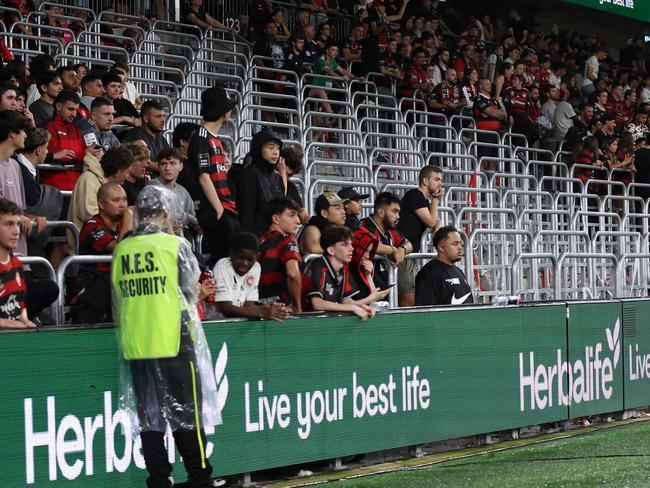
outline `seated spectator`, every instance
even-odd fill
[[[363,207],[362,201],[366,199],[371,195],[367,194],[359,194],[354,187],[348,186],[343,188],[338,192],[338,196],[346,202],[344,206],[346,214],[345,226],[354,232],[360,227],[361,223],[360,217]]]
[[[124,146],[130,152],[133,157],[133,162],[130,166],[122,186],[126,193],[129,206],[135,205],[138,195],[147,183],[147,169],[149,162],[149,150],[146,146],[143,141],[139,140],[133,142],[125,143]]]
[[[183,10],[181,14],[181,22],[197,26],[203,30],[206,31],[213,27],[225,30],[233,30],[228,28],[223,24],[208,14],[203,6],[203,0],[189,0],[186,7]]]
[[[87,110],[91,110],[91,105],[95,98],[104,96],[104,89],[101,78],[96,72],[91,72],[82,78],[80,84],[82,92],[81,102]]]
[[[78,94],[79,91],[80,79],[78,76],[77,72],[71,64],[66,66],[61,66],[56,70],[56,74],[61,78],[62,84],[64,90],[70,90]]]
[[[95,145],[101,146],[105,152],[114,147],[117,147],[120,143],[111,129],[113,125],[114,115],[114,110],[113,103],[108,99],[101,96],[94,98],[91,104],[90,117],[77,119],[75,123],[78,127],[84,139],[85,144],[89,147]]]
[[[285,196],[285,186],[281,176],[275,169],[280,159],[280,152],[282,148],[282,141],[275,133],[269,130],[264,130],[252,136],[251,149],[252,162],[242,173],[236,193],[240,224],[243,231],[252,232],[260,236],[266,229],[263,213],[267,203],[274,198]]]
[[[396,230],[400,217],[400,199],[390,192],[381,192],[375,199],[373,214],[361,221],[361,226],[371,232],[380,241],[377,250],[378,255],[387,257],[393,267],[399,267],[403,262],[406,255],[412,252],[413,246],[405,237]],[[385,289],[394,284],[389,282],[388,266],[384,260],[375,261],[375,269],[374,282],[380,289]]]
[[[427,79],[425,66],[427,62],[427,55],[423,48],[419,47],[414,50],[411,64],[403,77],[402,90],[402,96],[404,97],[424,99],[430,94],[434,87]]]
[[[158,161],[157,154],[162,150],[170,147],[163,134],[165,127],[165,116],[163,108],[157,101],[148,101],[143,103],[140,111],[141,125],[126,132],[123,139],[124,142],[129,142],[137,140],[144,140],[151,153],[151,161]]]
[[[635,142],[641,139],[645,139],[650,131],[648,124],[648,105],[642,105],[636,112],[633,121],[627,125],[626,130],[627,132],[631,133]]]
[[[160,172],[160,176],[151,180],[148,184],[167,188],[173,194],[170,216],[178,234],[182,235],[182,227],[190,227],[196,231],[200,231],[195,214],[194,202],[186,189],[181,185],[177,183],[178,176],[183,167],[183,158],[179,150],[174,148],[165,148],[160,151],[159,156],[158,164]]]
[[[10,83],[6,82],[2,82],[0,85],[0,110],[16,110],[16,101],[17,95],[16,90],[16,86]]]
[[[51,136],[48,149],[53,158],[53,164],[78,166],[80,170],[86,151],[86,145],[78,127],[74,123],[80,102],[78,95],[70,90],[63,90],[54,101],[55,117],[48,122],[46,127]],[[79,171],[71,170],[41,172],[41,182],[48,184],[62,190],[72,190],[79,175]]]
[[[25,213],[41,217],[46,221],[53,220],[59,220],[63,204],[63,198],[59,190],[48,185],[39,185],[37,175],[37,167],[43,164],[48,154],[48,145],[50,136],[46,129],[30,127],[26,132],[25,147],[17,152],[14,158],[20,165],[22,175],[26,206]],[[47,257],[46,249],[51,231],[47,228],[40,231],[33,229],[27,239],[28,252],[30,256],[36,256]]]
[[[315,214],[303,229],[299,237],[300,249],[303,255],[316,254],[322,254],[324,251],[320,244],[322,232],[327,228],[333,225],[344,226],[346,217],[344,205],[346,201],[342,199],[334,192],[326,191],[316,199],[314,207]]]
[[[60,78],[55,72],[47,71],[37,77],[35,85],[37,86],[40,97],[35,101],[28,105],[30,112],[33,114],[35,126],[41,126],[53,117],[54,113],[54,101],[63,90],[63,86]]]
[[[448,117],[459,114],[461,109],[469,104],[457,83],[457,72],[453,69],[448,69],[445,73],[445,78],[443,82],[435,87],[430,94],[429,105],[433,110],[444,114]]]
[[[596,138],[598,143],[598,147],[602,147],[608,137],[612,137],[615,136],[616,130],[616,115],[608,113],[601,118],[601,127],[593,134]]]
[[[509,116],[512,121],[512,132],[523,135],[528,141],[531,146],[540,138],[540,131],[536,123],[529,115],[531,113],[530,106],[530,91],[524,87],[525,81],[524,77],[519,75],[513,75],[511,78],[511,86],[506,90],[504,99],[507,107]]]
[[[349,266],[351,276],[357,286],[358,294],[354,297],[357,299],[362,299],[367,297],[377,290],[385,295],[377,298],[378,300],[389,294],[390,288],[382,291],[374,284],[374,259],[379,240],[366,229],[360,227],[354,232],[353,245],[353,256]]]
[[[30,107],[33,102],[40,98],[39,78],[47,72],[53,72],[55,64],[54,58],[48,54],[40,54],[31,59],[29,66],[30,77],[33,82],[28,89],[27,106]],[[59,91],[62,90],[62,85]],[[55,94],[52,99],[56,97]]]
[[[139,127],[142,121],[139,112],[129,100],[122,98],[123,86],[122,78],[116,72],[109,72],[102,76],[102,82],[105,92],[106,98],[113,102],[115,110],[115,117],[113,123],[116,125],[127,125],[135,127]]]
[[[258,259],[261,265],[261,275],[259,287],[260,301],[267,303],[280,303],[288,305],[291,313],[301,313],[301,256],[295,234],[300,223],[299,216],[299,206],[292,200],[286,197],[279,197],[268,202],[265,214],[267,218],[267,231],[260,239]]]
[[[373,294],[360,301],[352,300],[359,293],[351,277],[349,267],[354,252],[352,244],[353,236],[352,232],[346,226],[334,225],[326,229],[320,238],[320,244],[324,251],[322,256],[311,261],[307,265],[303,277],[304,310],[309,310],[331,312],[352,312],[364,321],[375,315],[375,309],[367,304],[372,302]]]
[[[349,67],[354,62],[361,62],[362,58],[362,42],[365,36],[365,30],[363,25],[360,24],[353,27],[350,35],[345,42],[342,49],[342,54]]]
[[[47,223],[44,218],[24,214],[26,206],[25,192],[20,164],[11,159],[15,152],[24,149],[26,136],[25,131],[28,127],[27,120],[15,111],[9,110],[0,111],[0,197],[15,203],[21,211],[20,223],[21,233],[15,249],[19,255],[27,256],[27,243],[26,239],[34,229],[42,233]],[[35,220],[37,225],[32,224]]]
[[[276,28],[276,33],[275,37],[278,42],[285,43],[288,41],[291,36],[291,32],[286,25],[284,19],[284,10],[277,8],[273,11],[271,16],[275,24]]]
[[[453,226],[447,226],[439,229],[434,235],[432,244],[437,251],[437,256],[424,266],[416,275],[415,288],[415,305],[420,306],[426,306],[450,304],[455,305],[473,303],[472,289],[463,271],[454,264],[463,258],[463,242],[459,233]]]
[[[327,45],[323,54],[314,63],[312,67],[312,71],[314,75],[310,83],[316,87],[311,89],[309,96],[319,98],[325,101],[322,105],[323,110],[329,114],[333,113],[332,105],[326,102],[329,100],[327,93],[324,88],[331,85],[331,81],[323,76],[341,78],[345,81],[349,81],[355,78],[349,71],[341,67],[337,62],[338,56],[338,45],[330,40]],[[326,123],[331,123],[331,121],[326,120]]]
[[[557,106],[554,115],[553,126],[557,140],[563,140],[568,132],[574,124],[578,116],[573,108],[579,104],[579,100],[575,99],[566,100],[564,96]]]
[[[108,182],[122,185],[134,161],[132,153],[123,146],[110,149],[105,153],[96,146],[85,155],[83,172],[76,183],[69,204],[67,219],[81,229],[84,223],[99,213],[97,198],[99,189]],[[68,232],[68,238],[70,249],[74,249],[75,244],[72,234]]]
[[[300,222],[305,225],[309,220],[310,216],[304,205],[302,197],[296,185],[290,178],[303,172],[303,163],[302,165],[303,153],[297,147],[284,147],[281,152],[281,159],[276,167],[282,177],[286,187],[286,196],[298,204],[300,208],[299,212]]]
[[[126,194],[120,185],[116,183],[107,183],[101,186],[97,194],[99,213],[85,223],[81,230],[79,238],[79,255],[111,255],[115,248],[133,228],[133,212],[127,205]],[[78,283],[77,292],[71,301],[72,319],[74,323],[90,324],[110,321],[112,316],[111,307],[111,292],[110,263],[81,264],[77,279]]]
[[[601,171],[597,171],[605,167],[599,156],[599,149],[600,145],[596,136],[588,136],[577,150],[577,155],[573,158],[574,164],[577,164],[589,167],[572,168],[572,177],[581,180],[586,187],[588,181],[592,180],[601,175]],[[597,185],[589,185],[589,191],[593,193],[598,193],[600,189]],[[574,190],[582,194],[582,188],[578,187]],[[603,148],[607,138],[603,137]]]
[[[129,80],[129,68],[128,64],[117,60],[113,66],[113,71],[120,75],[124,84],[122,97],[130,102],[138,110],[140,110],[143,103],[141,96],[134,83]]]
[[[32,281],[28,280],[21,262],[14,253],[20,238],[23,217],[21,209],[14,203],[0,197],[0,282],[3,292],[0,296],[0,328],[28,328],[35,327],[34,321],[39,313],[56,300],[58,296],[58,286],[52,281]]]
[[[189,122],[182,122],[177,124],[172,133],[172,147],[178,149],[182,157],[183,162],[188,158],[188,150],[190,141],[195,132],[201,127],[197,124]]]
[[[290,316],[290,309],[282,303],[267,303],[259,305],[256,303],[259,299],[258,287],[261,267],[257,261],[258,245],[257,238],[253,233],[241,232],[233,241],[233,249],[230,257],[220,259],[214,268],[213,273],[216,284],[216,303],[219,310],[225,317],[238,317],[259,318],[281,322]]]

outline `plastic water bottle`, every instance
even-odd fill
[[[495,296],[492,301],[492,306],[496,306],[519,305],[521,301],[520,296]]]
[[[202,271],[200,280],[201,282],[215,284],[215,281],[212,274],[211,270],[206,266]],[[216,292],[214,292],[204,300],[209,303],[214,303],[216,300]]]
[[[373,303],[373,307],[377,313],[380,313],[388,311],[390,309],[390,305],[388,301],[378,301]]]

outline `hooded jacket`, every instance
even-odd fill
[[[240,222],[242,231],[251,232],[261,236],[267,229],[264,216],[266,203],[275,198],[285,196],[284,182],[280,174],[276,171],[275,166],[262,158],[262,146],[269,141],[277,141],[282,145],[280,138],[272,131],[264,130],[254,136],[251,143],[251,149],[252,163],[243,170],[239,178],[236,198]]]
[[[83,171],[76,183],[70,201],[68,212],[68,220],[72,222],[80,229],[83,227],[84,223],[95,215],[99,213],[97,198],[97,194],[100,187],[108,181],[98,159],[87,152],[83,161],[84,164]],[[70,245],[73,250],[76,244],[71,232],[68,231],[68,242]]]

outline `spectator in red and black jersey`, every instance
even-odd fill
[[[491,82],[487,79],[481,79],[479,82],[479,94],[473,106],[473,113],[476,123],[476,128],[482,131],[492,131],[497,132],[501,129],[502,125],[507,119],[507,112],[502,106],[496,98],[491,97]],[[479,144],[477,148],[477,154],[478,158],[491,158],[499,156],[496,148]],[[480,131],[477,135],[477,139],[479,143],[495,143],[498,137]],[[496,162],[489,159],[484,162],[483,169],[486,171],[496,171]]]
[[[524,86],[525,80],[522,76],[513,76],[512,81],[512,85],[506,94],[505,100],[509,115],[512,122],[512,132],[524,135],[531,146],[540,138],[540,132],[537,123],[529,117],[530,110],[529,105],[530,105],[529,92]]]
[[[474,67],[474,54],[476,49],[474,44],[465,44],[461,49],[460,56],[453,61],[452,68],[457,72],[457,78],[459,83],[464,83],[464,78],[465,72],[470,68]]]
[[[589,168],[584,167],[572,169],[572,177],[579,179],[586,185],[588,180],[592,180],[602,175],[601,169],[605,166],[599,158],[599,145],[597,137],[589,136],[583,141],[582,146],[578,148],[577,154],[573,158],[574,164],[589,166]],[[589,191],[593,193],[598,193],[598,187],[595,185],[589,185]],[[576,192],[581,192],[582,188],[576,188]],[[603,142],[605,145],[606,138]]]
[[[622,114],[621,119],[617,120],[617,124],[619,127],[623,127],[632,122],[634,118],[636,112],[637,98],[637,94],[633,89],[628,89],[624,95],[624,102],[622,110]]]
[[[40,176],[41,183],[48,184],[62,190],[72,190],[79,176],[86,150],[86,145],[79,129],[74,123],[80,103],[79,95],[70,90],[63,90],[54,101],[54,117],[47,123],[46,128],[51,136],[48,147],[48,152],[52,154],[54,159],[46,162],[61,165],[72,165],[79,168],[75,170],[53,171],[41,171]]]
[[[448,117],[459,113],[463,107],[468,106],[468,101],[463,95],[457,81],[457,72],[453,69],[448,69],[445,73],[445,78],[443,82],[435,87],[431,93],[429,100],[429,105],[432,110],[445,114]]]
[[[39,313],[56,300],[58,293],[58,286],[52,281],[27,281],[27,276],[19,259],[14,253],[20,239],[22,210],[13,202],[0,197],[0,292],[0,328],[24,328],[35,327],[34,321]]]
[[[303,309],[330,312],[350,312],[365,320],[375,315],[374,309],[367,304],[368,298],[358,302],[353,299],[358,293],[356,285],[350,275],[349,265],[353,256],[353,234],[347,227],[339,226],[332,226],[325,230],[320,238],[320,244],[324,251],[322,256],[311,261],[307,266],[303,275],[303,281],[302,290],[305,297]]]
[[[349,67],[354,62],[361,62],[362,58],[362,42],[365,36],[365,29],[363,25],[356,25],[352,30],[351,34],[343,44],[342,51],[343,56]]]
[[[625,108],[625,104],[623,96],[623,86],[617,83],[612,89],[611,94],[608,98],[605,107],[606,113],[615,115],[616,119],[616,124],[619,125],[625,121],[624,119],[626,111]]]
[[[393,267],[399,267],[407,254],[411,253],[413,249],[412,245],[397,229],[400,213],[400,198],[389,192],[381,192],[375,199],[373,214],[361,221],[361,226],[369,231],[379,239],[377,254],[381,256],[385,256]],[[383,290],[389,287],[388,264],[383,260],[375,261],[375,270],[374,283]]]
[[[427,59],[427,55],[424,49],[420,47],[413,52],[413,58],[411,66],[404,76],[402,86],[402,97],[416,97],[421,99],[425,99],[434,87],[427,80],[427,76],[425,67]]]
[[[387,15],[385,1],[383,0],[374,0],[373,7],[369,12],[370,29],[373,35],[377,37],[377,42],[380,53],[387,46],[389,35],[389,24],[401,21],[404,15],[407,6],[410,0],[404,0],[398,13],[394,15]]]
[[[212,264],[221,258],[230,254],[232,240],[240,232],[240,228],[234,194],[229,186],[228,175],[231,165],[225,154],[218,134],[222,127],[230,118],[235,102],[230,99],[223,87],[216,86],[204,91],[201,96],[201,114],[204,120],[203,124],[193,135],[188,148],[187,160],[181,173],[178,182],[187,189],[195,203],[198,221],[204,232],[203,244],[205,252],[211,253]]]
[[[551,61],[550,56],[543,56],[540,61],[539,68],[535,74],[535,81],[538,87],[543,90],[546,85],[550,84],[550,79],[553,74],[550,69],[551,67]]]
[[[99,213],[85,223],[80,232],[79,239],[79,255],[111,255],[115,248],[133,228],[133,212],[127,205],[126,193],[118,183],[107,183],[101,186],[97,194]],[[83,323],[87,324],[110,321],[111,317],[111,310],[110,263],[81,265],[77,278],[78,282],[78,290],[72,301],[72,319],[74,323]]]
[[[528,115],[530,119],[536,122],[541,115],[540,92],[539,87],[533,86],[530,90],[529,94]]]
[[[358,289],[358,293],[355,297],[356,301],[369,298],[372,302],[384,299],[390,292],[390,288],[381,289],[374,283],[374,266],[373,262],[379,242],[378,238],[365,228],[359,228],[354,232],[353,247],[353,256],[349,266],[350,273]]]
[[[397,42],[394,40],[390,40],[388,44],[387,48],[379,62],[379,70],[385,77],[376,80],[376,85],[381,89],[392,90],[393,85],[402,81],[404,77],[404,75],[399,66],[397,55]]]
[[[260,301],[267,303],[275,302],[290,306],[290,311],[295,314],[302,311],[301,296],[301,275],[300,268],[302,259],[295,234],[300,224],[299,212],[301,207],[288,197],[279,197],[268,202],[265,215],[269,224],[266,233],[261,236],[258,257],[261,267],[261,275],[259,285],[259,295]]]

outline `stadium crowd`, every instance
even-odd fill
[[[390,192],[379,193],[371,203],[352,186],[318,196],[311,215],[291,177],[303,171],[303,154],[297,147],[284,145],[281,137],[266,128],[254,135],[245,164],[231,164],[228,145],[218,136],[236,104],[219,85],[201,93],[202,124],[180,123],[175,127],[170,144],[163,135],[167,114],[161,105],[139,93],[129,78],[129,64],[117,59],[110,70],[82,64],[58,66],[47,52],[32,58],[28,65],[3,44],[0,92],[0,278],[4,289],[15,291],[0,298],[1,326],[33,326],[38,313],[56,298],[57,288],[36,269],[24,270],[14,256],[43,256],[56,268],[66,255],[108,255],[133,229],[133,206],[145,185],[164,187],[174,195],[168,231],[187,237],[206,270],[201,287],[201,313],[205,318],[244,316],[284,321],[291,314],[312,310],[351,312],[366,320],[397,285],[400,306],[472,303],[471,285],[454,263],[463,257],[462,241],[454,227],[442,227],[438,214],[444,168],[424,166],[417,186],[400,197]],[[314,75],[310,97],[322,99],[324,133],[335,121],[336,105],[327,103],[331,76],[341,83],[367,76],[384,93],[425,103],[432,114],[472,116],[478,130],[497,132],[509,130],[525,137],[529,145],[573,151],[574,176],[583,181],[611,177],[614,181],[650,183],[650,149],[646,149],[650,103],[650,49],[638,38],[621,51],[619,63],[612,61],[609,48],[594,35],[584,35],[553,25],[547,33],[513,6],[505,19],[470,13],[458,27],[446,19],[444,5],[435,0],[301,1],[297,8],[295,25],[286,26],[281,9],[274,10],[262,0],[250,4],[245,31],[261,66]],[[109,263],[82,264],[66,288],[74,323],[102,322],[111,320]],[[202,29],[223,28],[218,10],[208,12],[200,0],[193,0],[183,11],[183,20]],[[433,230],[433,246],[439,256],[418,274],[414,261],[405,257],[421,250],[422,237],[428,229]],[[351,32],[337,33],[329,15],[346,10],[355,19]],[[59,220],[71,221],[79,230],[78,249],[74,234],[46,224]],[[284,92],[283,75],[268,71],[274,83],[265,83],[265,91]],[[495,171],[489,148],[484,148],[484,171]],[[26,1],[8,1],[25,13],[35,6]],[[48,22],[59,23],[56,6],[47,8]],[[36,304],[28,291],[43,286]],[[361,219],[364,202],[372,207],[372,213]],[[5,12],[5,22],[11,22],[11,12]]]

